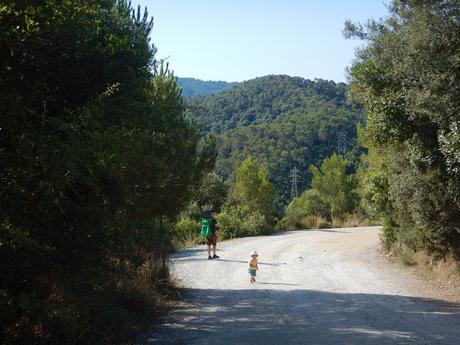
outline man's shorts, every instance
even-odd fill
[[[213,235],[207,238],[206,239],[206,243],[209,247],[211,245],[215,246],[216,244],[217,239],[215,234],[213,234]]]

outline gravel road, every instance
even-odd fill
[[[239,239],[219,243],[218,253],[222,258],[208,261],[204,246],[185,249],[171,257],[173,275],[183,286],[183,301],[144,339],[143,344],[309,344],[314,345],[341,344],[362,344],[388,345],[393,344],[460,345],[460,304],[447,302],[433,298],[439,296],[428,282],[418,279],[409,272],[387,263],[379,251],[379,227],[317,230],[290,232],[269,236]],[[259,253],[259,267],[256,284],[250,284],[247,269],[249,254],[255,248]]]

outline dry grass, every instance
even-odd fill
[[[429,278],[434,279],[444,283],[446,285],[454,285],[460,288],[460,263],[456,262],[453,257],[449,256],[442,259],[436,260],[425,252],[421,251],[415,253],[412,258],[416,265],[416,273]]]
[[[379,225],[378,223],[362,216],[358,214],[349,214],[345,216],[340,218],[338,217],[334,217],[331,222],[324,218],[320,216],[312,215],[303,217],[294,224],[287,224],[287,230],[313,229],[328,228],[358,227],[363,226]]]
[[[393,263],[410,267],[411,271],[416,275],[426,281],[431,282],[432,286],[432,290],[439,298],[460,304],[460,262],[456,261],[451,255],[440,259],[434,256],[429,254],[425,251],[419,251],[415,252],[400,245],[393,245],[388,249],[382,241],[382,248],[387,254],[387,258]]]
[[[302,218],[301,222],[303,227],[306,228],[325,228],[330,227],[330,222],[320,216],[308,216],[303,218]]]
[[[301,218],[294,224],[287,224],[287,230],[293,230],[310,229],[325,228],[330,227],[330,222],[320,216],[316,216],[312,215],[313,216],[306,216]]]
[[[344,227],[359,227],[363,226],[378,225],[373,222],[367,218],[355,213],[351,214],[348,214],[345,216],[341,218],[335,217],[332,219],[332,227],[339,227],[337,228]]]

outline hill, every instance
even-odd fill
[[[204,81],[199,79],[191,78],[179,78],[178,76],[177,81],[182,89],[182,95],[187,96],[208,95],[223,91],[233,87],[239,83],[235,82],[215,81]]]
[[[224,177],[231,178],[236,167],[250,154],[261,164],[266,165],[270,172],[270,177],[277,190],[277,201],[279,209],[289,201],[291,188],[290,181],[290,170],[295,166],[301,171],[300,190],[306,189],[310,182],[310,174],[308,169],[310,164],[319,165],[321,161],[337,150],[339,136],[348,138],[341,150],[351,161],[355,161],[360,152],[356,137],[356,124],[362,120],[362,110],[354,108],[346,103],[346,84],[322,80],[310,80],[282,75],[270,75],[241,83],[233,88],[213,95],[188,98],[188,114],[200,123],[204,131],[217,136],[218,157],[215,170]]]

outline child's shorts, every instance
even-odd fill
[[[255,277],[256,275],[256,269],[248,269],[248,273],[252,276]]]

